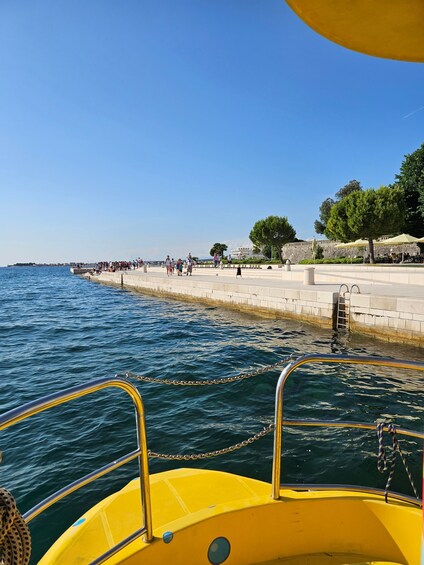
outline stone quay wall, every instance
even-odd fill
[[[350,298],[350,320],[351,330],[396,342],[424,346],[424,300],[392,296],[379,296],[351,293]]]
[[[110,273],[106,272],[98,276],[82,275],[89,280],[135,290],[156,296],[220,305],[242,311],[275,317],[290,318],[314,324],[321,327],[337,329],[337,308],[340,292],[342,300],[348,297],[350,326],[351,331],[393,342],[424,347],[424,266],[385,266],[379,267],[359,266],[355,268],[345,265],[327,265],[315,270],[315,284],[305,283],[307,267],[295,265],[291,271],[280,269],[276,271],[253,271],[243,279],[236,278],[231,270],[214,271],[216,278],[202,270],[193,277],[166,277],[160,269],[145,272],[135,271]]]
[[[129,271],[112,273],[105,272],[100,275],[86,277],[93,281],[116,285],[137,290],[153,295],[223,305],[252,313],[258,313],[270,316],[292,318],[328,328],[334,327],[335,305],[337,301],[338,293],[333,291],[316,288],[286,288],[282,285],[266,286],[262,280],[249,280],[248,285],[226,277],[219,281],[207,281],[204,276],[200,278],[180,277],[174,276],[170,278],[158,276],[153,273],[144,274]]]

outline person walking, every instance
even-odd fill
[[[167,255],[165,262],[166,269],[167,275],[167,276],[172,275],[172,263],[169,255]]]
[[[177,274],[178,276],[182,276],[183,270],[183,262],[180,257],[177,261],[176,266]]]
[[[191,253],[189,253],[186,260],[187,265],[187,269],[186,273],[187,277],[188,275],[192,276],[193,260]]]

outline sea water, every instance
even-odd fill
[[[0,269],[0,359],[1,413],[47,394],[96,379],[129,372],[159,378],[203,381],[240,374],[278,361],[286,356],[313,353],[387,356],[422,361],[422,350],[342,334],[293,321],[264,318],[221,308],[151,297],[123,289],[99,285],[70,274],[68,268],[20,267]],[[3,461],[0,468],[0,485],[12,490],[22,513],[58,489],[136,448],[132,401],[121,391],[109,389],[37,415],[0,433]],[[148,447],[154,452],[176,454],[211,452],[243,441],[272,422],[278,369],[255,377],[225,385],[186,387],[136,382],[145,403]],[[308,365],[301,367],[286,385],[284,418],[314,418],[372,422],[381,417],[392,418],[399,426],[423,431],[424,376],[410,371],[386,370],[370,367]],[[291,428],[284,431],[282,482],[365,484],[384,488],[387,477],[377,473],[377,442],[375,432],[313,428]],[[126,484],[138,471],[134,462],[69,496],[30,523],[34,549],[32,560],[35,564],[51,543],[89,507]],[[272,433],[258,441],[230,454],[194,462],[150,459],[151,473],[184,466],[223,470],[270,482],[272,461]],[[422,444],[402,437],[401,444],[419,488]],[[412,494],[402,463],[398,462],[392,489]]]

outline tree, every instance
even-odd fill
[[[324,256],[324,250],[319,244],[315,238],[313,238],[311,245],[312,257],[314,261],[317,260],[322,259]]]
[[[215,243],[212,247],[210,251],[210,255],[213,256],[216,254],[223,258],[224,258],[224,253],[228,248],[226,244],[220,243]]]
[[[328,198],[322,202],[319,211],[319,220],[315,220],[314,225],[316,233],[320,234],[324,234],[326,229],[326,225],[328,221],[330,214],[332,208],[335,203],[339,201],[353,192],[363,191],[359,181],[355,180],[351,180],[343,187],[337,192],[335,196],[335,200],[332,198]]]
[[[383,186],[376,190],[372,189],[364,191],[356,191],[343,198],[332,207],[326,228],[326,235],[331,239],[338,239],[344,242],[355,240],[359,238],[367,239],[369,243],[370,262],[374,263],[374,255],[373,238],[396,233],[402,228],[405,216],[405,207],[403,191],[400,187],[391,187]]]
[[[405,155],[404,161],[401,166],[399,175],[396,175],[396,185],[402,188],[404,192],[406,211],[405,224],[403,228],[405,232],[421,238],[424,234],[424,142],[419,149],[409,155]]]
[[[294,229],[288,221],[287,217],[273,216],[268,216],[268,217],[255,223],[249,235],[250,239],[255,246],[260,247],[269,245],[276,251],[281,263],[283,262],[282,251],[282,246],[295,240],[296,233]]]
[[[314,226],[316,233],[321,234],[325,233],[326,224],[327,224],[331,209],[335,202],[332,198],[328,198],[323,201],[321,205],[319,210],[320,214],[320,219],[314,221]]]
[[[336,201],[338,201],[347,196],[353,192],[357,192],[362,191],[362,188],[360,182],[356,180],[352,180],[343,187],[336,193]]]

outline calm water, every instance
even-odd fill
[[[267,319],[211,307],[148,297],[140,294],[90,283],[70,274],[68,268],[4,268],[0,270],[1,303],[0,314],[0,379],[2,412],[49,393],[90,380],[127,371],[163,378],[205,379],[229,376],[275,362],[291,353],[338,353],[380,355],[423,361],[423,350],[390,345],[363,338],[342,338],[329,331],[289,321]],[[0,483],[13,491],[23,512],[57,489],[134,448],[133,410],[130,399],[121,391],[104,391],[29,419],[1,433],[0,447],[3,452]],[[275,371],[244,381],[213,387],[174,387],[152,384],[138,384],[145,403],[149,449],[159,452],[184,453],[211,451],[242,441],[272,422],[275,386],[279,373]],[[322,366],[319,373],[312,367],[303,367],[287,385],[285,416],[370,421],[389,415],[402,426],[418,430],[423,428],[423,378],[414,373]],[[372,432],[295,429],[284,432],[285,482],[340,482],[384,487],[385,479],[376,470],[376,440]],[[31,523],[34,564],[51,542],[72,522],[99,499],[125,485],[137,472],[134,464],[117,471],[69,497]],[[263,480],[271,481],[272,439],[270,435],[232,454],[195,463],[197,467],[225,470]],[[416,481],[420,483],[420,446],[411,441],[401,440]],[[412,494],[400,463],[394,479],[394,489]],[[151,473],[182,465],[151,459]]]

